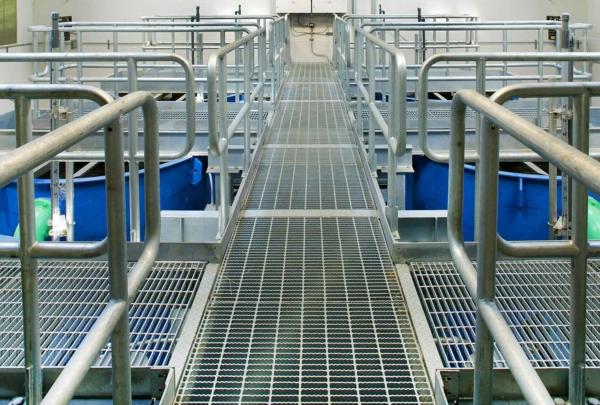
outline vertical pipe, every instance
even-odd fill
[[[240,78],[241,51],[241,47],[237,47],[234,52],[235,75],[236,79]],[[240,82],[236,81],[235,86],[235,102],[241,102],[240,95],[240,88],[239,83]],[[241,33],[237,30],[234,35],[235,42],[241,38]],[[245,59],[244,61],[245,65],[247,62]]]
[[[485,96],[486,94],[486,60],[481,58],[476,61],[476,91]],[[481,123],[482,121],[481,114],[477,113],[476,116],[476,150],[479,157],[481,147],[480,143],[482,130]],[[475,183],[476,191],[476,196],[481,184],[480,174],[482,172],[478,168],[480,158],[476,163]],[[479,217],[478,212],[479,208],[479,204],[475,204],[475,228],[474,233],[476,239],[479,228],[477,222]]]
[[[390,87],[389,104],[390,113],[388,135],[389,139],[394,139],[393,145],[388,140],[388,170],[387,183],[388,195],[387,210],[388,220],[392,234],[397,236],[398,227],[397,178],[397,156],[398,140],[400,136],[399,126],[398,105],[398,99],[394,95],[395,91],[400,84],[397,81],[397,66],[392,56],[389,78]]]
[[[114,84],[114,97],[116,100],[119,96],[118,91],[118,74],[119,70],[118,67],[118,63],[115,59],[115,62],[113,62],[113,66]],[[119,48],[118,41],[118,32],[115,31],[113,34],[113,51],[114,53],[118,53]]]
[[[35,240],[34,175],[31,171],[18,178],[19,224],[19,232],[22,292],[23,318],[24,349],[26,380],[26,403],[36,405],[41,402],[42,394],[42,381],[39,312],[38,287],[38,269],[37,260],[30,257],[28,253]],[[16,130],[16,139],[17,147],[23,146],[32,140],[31,115],[31,101],[23,97],[16,97],[15,102]]]
[[[548,203],[549,209],[549,239],[554,239],[556,235],[555,236],[554,226],[558,218],[557,205],[557,167],[550,163],[548,168],[549,180],[549,199]],[[557,136],[557,131],[556,122],[557,118],[555,110],[556,109],[555,98],[550,98],[549,103],[549,112],[548,116],[549,120],[549,133],[554,136]]]
[[[358,32],[356,32],[355,41],[355,70],[356,92],[356,126],[359,138],[362,144],[364,141],[363,118],[363,97],[362,93],[359,89],[359,83],[362,84],[363,72],[362,66],[363,62],[362,59],[364,44],[363,36]]]
[[[106,199],[107,207],[110,207],[110,215],[107,216],[108,242],[109,287],[111,300],[128,301],[127,284],[126,242],[124,188],[124,181],[123,170],[124,166],[122,128],[120,118],[105,129],[106,165]],[[116,325],[111,335],[111,358],[112,364],[113,402],[118,405],[130,404],[131,398],[130,345],[128,319],[128,312],[125,312]]]
[[[65,164],[65,209],[66,221],[67,229],[66,238],[68,242],[72,242],[74,239],[74,180],[73,176],[74,174],[74,161],[66,161]]]
[[[499,161],[499,145],[498,130],[483,116],[481,120],[480,143],[478,166],[479,180],[477,191],[477,239],[478,243],[477,266],[477,292],[476,301],[478,305],[482,302],[493,302],[495,295],[495,278],[496,256],[497,226],[498,173]],[[481,405],[492,405],[493,356],[494,352],[492,336],[481,314],[478,309],[476,322],[475,361],[474,403]]]
[[[53,160],[50,164],[50,173],[51,213],[51,237],[53,241],[58,240],[61,236],[58,230],[58,224],[60,220],[60,207],[59,203],[60,185],[60,163]],[[52,28],[50,42],[51,53],[60,48],[59,13],[51,12]],[[56,99],[50,99],[50,131],[55,130],[58,126],[58,122],[59,106],[60,100]],[[50,84],[59,84],[60,73],[58,67],[55,62],[49,62],[50,72]]]
[[[503,37],[503,51],[504,53],[508,52],[508,33],[507,29],[502,31]],[[505,60],[503,64],[503,76],[506,78],[508,75],[508,61]],[[506,87],[508,84],[507,79],[503,80],[503,87]]]
[[[141,238],[140,199],[139,166],[136,157],[138,149],[138,113],[136,108],[129,114],[128,121],[128,140],[129,184],[129,197],[130,203],[129,207],[130,229],[130,242],[139,242]],[[127,59],[128,75],[129,95],[137,91],[137,65],[134,59]]]
[[[366,41],[366,54],[367,70],[369,98],[368,103],[374,102],[375,98],[375,87],[374,46],[371,41]],[[375,137],[375,127],[374,129],[375,122],[373,114],[369,107],[369,118],[368,139],[369,145],[368,156],[369,164],[371,172],[375,173],[377,169],[376,153],[375,148],[376,148]]]
[[[537,108],[536,125],[541,126],[542,124],[542,99],[538,97],[536,101],[537,103]],[[543,62],[539,60],[538,65],[538,75],[539,77],[538,82],[543,84],[544,78],[544,69]],[[543,53],[543,28],[538,31],[538,51]]]
[[[569,403],[575,405],[583,405],[585,401],[585,362],[586,340],[586,302],[588,241],[587,236],[587,229],[588,215],[587,208],[588,192],[586,187],[581,183],[572,179],[572,228],[573,242],[579,249],[579,253],[572,259],[570,279],[570,335],[569,370]],[[589,153],[589,118],[590,98],[589,94],[583,94],[574,101],[574,115],[575,119],[573,143],[574,147],[587,154]]]
[[[220,234],[222,237],[229,218],[230,183],[229,179],[228,154],[228,129],[227,106],[227,69],[225,57],[219,57],[219,102],[220,106],[219,111],[219,140],[220,156],[220,214],[221,218],[220,225]]]
[[[33,53],[39,53],[39,35],[38,31],[33,31],[32,36],[32,49]],[[33,103],[33,108],[34,112],[33,116],[36,118],[39,118],[39,104],[40,104],[37,98]],[[33,73],[36,77],[40,70],[40,65],[39,61],[35,61],[33,65]]]
[[[251,103],[254,101],[250,99],[251,93],[251,75],[253,67],[250,62],[251,58],[251,53],[253,49],[254,42],[250,41],[245,44],[244,49],[244,103],[250,107],[247,111],[244,118],[244,164],[243,168],[245,177],[247,175],[251,160],[251,130],[250,125]]]
[[[262,136],[263,128],[264,102],[265,84],[266,80],[265,75],[266,53],[266,32],[259,35],[258,62],[258,70],[259,84],[262,83],[263,84],[262,88],[259,93],[258,97],[258,115],[257,134],[257,138]]]
[[[563,174],[562,179],[562,205],[563,231],[566,236],[569,232],[569,224],[571,220],[571,203],[569,199],[570,193],[570,178]],[[570,16],[567,12],[561,15],[561,25],[560,40],[561,52],[570,52],[572,48],[570,33]],[[573,139],[573,124],[572,119],[568,119],[566,114],[563,114],[562,127],[562,137],[565,142],[571,144]],[[562,62],[561,72],[563,82],[573,82],[573,62]],[[563,99],[562,111],[572,111],[573,107],[573,103],[571,98]]]
[[[83,61],[82,63],[81,61],[77,63],[77,72],[78,82],[79,84],[83,84]],[[83,37],[83,33],[81,30],[79,33],[78,31],[77,46],[77,52],[80,53],[82,52],[83,43],[82,45]],[[84,102],[83,100],[79,100],[79,117],[83,117],[84,113]]]

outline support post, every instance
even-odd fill
[[[111,214],[107,216],[108,245],[109,287],[110,301],[128,302],[127,268],[124,187],[124,177],[122,173],[124,165],[122,130],[120,119],[105,129],[106,161],[106,202]],[[127,405],[131,403],[130,341],[129,335],[128,312],[127,310],[118,321],[111,335],[111,349],[113,402],[118,405]]]
[[[129,194],[130,242],[140,242],[141,238],[140,199],[139,167],[136,156],[138,149],[138,113],[136,108],[129,114],[128,125],[128,139],[129,183]],[[137,65],[134,59],[127,60],[128,72],[129,95],[137,91]]]
[[[19,224],[19,234],[22,290],[23,320],[24,348],[26,382],[25,393],[27,404],[37,405],[42,401],[42,382],[39,309],[38,286],[38,263],[36,259],[30,257],[29,252],[35,240],[34,174],[30,171],[18,178]],[[31,113],[31,101],[21,96],[15,99],[16,133],[16,139],[17,147],[23,146],[32,140]]]
[[[374,56],[374,46],[370,41],[366,41],[366,51],[367,73],[369,84],[368,90],[369,92],[369,103],[375,100],[375,79]],[[375,149],[376,145],[375,138],[375,127],[374,129],[375,122],[373,113],[369,107],[369,122],[368,137],[369,147],[368,154],[369,166],[372,173],[375,173],[377,169],[376,153]]]
[[[585,400],[586,314],[587,264],[587,247],[588,243],[587,234],[588,210],[587,212],[588,191],[586,186],[572,178],[572,236],[574,244],[579,248],[579,253],[572,259],[570,279],[570,329],[569,376],[569,403],[573,405],[585,405]],[[574,131],[573,146],[586,154],[589,154],[589,120],[590,98],[589,94],[584,94],[574,100]]]
[[[244,153],[243,176],[247,175],[251,160],[251,133],[250,120],[251,110],[250,110],[253,100],[251,100],[251,78],[253,67],[251,63],[251,53],[253,50],[254,41],[250,41],[244,45],[244,104],[249,106],[249,108],[244,117]]]
[[[481,304],[494,302],[495,295],[495,278],[496,256],[497,226],[498,174],[499,158],[499,141],[497,128],[486,118],[482,118],[480,128],[480,156],[478,168],[480,182],[477,189],[477,203],[478,207],[477,234],[478,247],[477,262],[477,286],[476,297],[477,309],[475,351],[474,402],[480,405],[492,405],[493,367],[493,357],[494,351],[492,335],[481,313]]]
[[[363,56],[364,40],[363,36],[357,32],[355,39],[355,70],[356,92],[356,127],[361,144],[364,140],[363,117],[363,98],[362,93],[359,89],[359,83],[362,83],[363,74],[362,63],[363,65],[362,56]],[[368,145],[370,150],[372,145]]]
[[[230,184],[229,177],[227,137],[228,139],[227,98],[227,69],[225,57],[220,57],[218,62],[219,76],[219,91],[218,95],[219,99],[219,149],[223,144],[224,146],[220,152],[220,228],[219,236],[223,236],[229,217]]]

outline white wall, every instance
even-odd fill
[[[275,0],[202,0],[198,1],[178,0],[102,0],[27,0],[34,2],[34,14],[33,19],[36,24],[48,24],[50,12],[54,10],[66,15],[72,15],[75,20],[138,20],[141,15],[174,14],[194,14],[195,6],[199,5],[203,14],[232,14],[239,3],[244,14],[272,14],[275,10]],[[420,6],[425,14],[442,13],[467,13],[477,15],[483,20],[522,19],[543,19],[547,15],[558,15],[564,12],[571,12],[575,21],[585,21],[589,15],[598,16],[600,26],[600,13],[588,14],[587,1],[579,0],[423,0],[416,1],[378,0],[387,13],[415,13]],[[317,60],[324,60],[313,55],[310,49],[309,36],[295,36],[292,40],[292,53],[296,61]],[[317,53],[331,54],[331,37],[315,36],[314,48]],[[371,4],[370,0],[355,0],[358,13],[369,13]],[[321,31],[327,28],[327,24],[320,23],[316,17],[317,26],[314,31]],[[599,0],[587,0],[590,4],[599,2]]]
[[[72,15],[74,20],[83,21],[97,20],[116,21],[139,20],[140,16],[163,15],[195,15],[195,7],[200,6],[201,14],[232,14],[237,10],[238,4],[242,5],[242,14],[270,14],[274,12],[274,0],[203,0],[197,1],[179,0],[54,0],[34,0],[34,21],[39,24],[48,24],[51,11],[57,11],[65,15]]]
[[[467,14],[473,14],[479,16],[483,20],[511,20],[544,19],[546,15],[559,15],[563,12],[571,12],[576,21],[585,19],[587,13],[586,0],[423,0],[415,1],[377,0],[388,14],[412,13],[416,14],[417,8],[421,7],[424,14],[448,13]],[[357,13],[370,13],[370,1],[357,0]],[[598,2],[598,0],[587,0],[591,2]],[[600,19],[600,14],[595,16]]]
[[[17,44],[31,44],[31,35],[28,31],[28,27],[33,24],[33,4],[34,0],[17,0]],[[27,83],[29,76],[32,72],[29,64],[15,64],[11,63],[0,65],[0,83]],[[9,111],[13,109],[13,102],[6,100],[0,100],[0,114]],[[32,46],[26,45],[25,46],[8,48],[8,52],[29,52]],[[5,52],[6,48],[0,46],[0,52]]]

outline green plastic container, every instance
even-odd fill
[[[49,223],[51,218],[51,201],[47,199],[40,198],[34,200],[35,214],[35,241],[43,241],[47,239],[49,234],[50,227]],[[19,239],[19,226],[17,226],[14,235],[15,238]]]
[[[588,196],[588,240],[600,240],[600,202],[593,198]]]

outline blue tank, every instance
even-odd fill
[[[196,158],[186,158],[161,165],[160,174],[161,196],[161,210],[203,210],[210,198],[210,186],[202,162]],[[75,240],[86,241],[102,240],[106,235],[106,215],[105,180],[103,176],[74,179],[74,193],[75,221],[74,236]],[[14,182],[0,189],[0,234],[7,235],[13,235],[18,222],[17,186]],[[39,179],[35,181],[35,198],[50,198],[50,180]],[[140,174],[140,192],[142,215],[142,236],[145,223],[143,215],[144,203],[144,174],[143,169]],[[126,174],[126,206],[129,213],[128,180],[128,174]],[[64,199],[60,210],[64,213]],[[126,221],[129,230],[129,214]]]
[[[498,232],[505,238],[509,240],[543,240],[548,238],[548,176],[506,172],[500,172],[499,181]],[[435,162],[423,157],[415,157],[413,164],[415,172],[407,181],[407,186],[410,190],[407,194],[407,208],[417,210],[447,210],[448,180],[449,165]],[[473,240],[474,234],[475,171],[473,166],[466,165],[465,169],[464,186],[464,205],[463,226],[465,240]],[[561,182],[559,177],[558,181],[559,211],[560,211]]]

